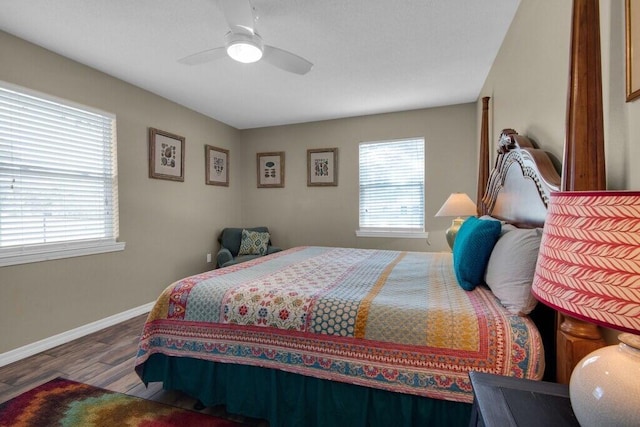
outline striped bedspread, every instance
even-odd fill
[[[149,356],[158,352],[167,355],[273,368],[310,376],[446,400],[472,402],[468,371],[473,370],[540,380],[544,369],[544,357],[539,333],[530,319],[509,314],[485,287],[467,293],[458,286],[452,267],[451,254],[317,247],[298,247],[247,262],[186,278],[168,286],[158,299],[144,327],[136,362],[136,370],[140,373]]]

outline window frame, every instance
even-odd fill
[[[49,243],[21,244],[4,247],[0,247],[0,267],[89,255],[125,250],[126,243],[117,241],[119,236],[119,218],[117,173],[117,129],[116,118],[114,114],[65,99],[0,80],[0,88],[15,92],[56,104],[109,118],[112,120],[111,130],[112,134],[111,145],[111,178],[112,182],[111,201],[112,235],[102,238],[91,238],[60,241]]]
[[[425,202],[426,174],[425,170],[426,160],[426,142],[423,136],[386,140],[364,141],[359,143],[358,148],[358,175],[359,179],[358,188],[358,228],[355,233],[357,237],[392,238],[409,238],[428,239],[428,233],[426,230],[426,213]],[[361,166],[361,148],[363,145],[384,144],[407,142],[417,140],[422,142],[423,165],[422,170],[423,199],[422,212],[422,228],[396,227],[363,227],[361,224],[360,185]]]

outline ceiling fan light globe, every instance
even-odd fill
[[[251,63],[259,61],[263,55],[263,46],[261,38],[256,34],[250,35],[229,33],[227,37],[227,54],[233,59],[242,63]]]
[[[235,60],[242,63],[251,63],[256,62],[260,60],[262,56],[262,51],[257,47],[248,43],[240,42],[231,45],[227,47],[227,52],[230,57]]]

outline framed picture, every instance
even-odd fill
[[[640,97],[640,0],[626,0],[625,10],[626,28],[626,100],[628,102]]]
[[[284,178],[285,156],[285,152],[269,152],[267,153],[257,153],[257,184],[258,188],[280,188],[284,187]]]
[[[323,149],[311,149],[307,150],[307,186],[338,186],[338,160],[337,156],[338,152],[338,148],[327,148]]]
[[[224,149],[208,145],[205,145],[205,183],[208,185],[229,186],[229,150]]]
[[[184,181],[185,138],[171,133],[152,128],[149,128],[149,177],[153,178],[177,181]]]

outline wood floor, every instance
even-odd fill
[[[118,392],[192,410],[196,400],[182,393],[162,390],[161,383],[151,383],[147,389],[134,371],[134,364],[138,341],[147,315],[142,315],[105,329],[0,368],[0,404],[26,391],[57,377],[61,377]],[[268,427],[267,421],[249,419],[227,414],[223,407],[204,408],[201,412],[216,415],[243,422],[251,426]]]

